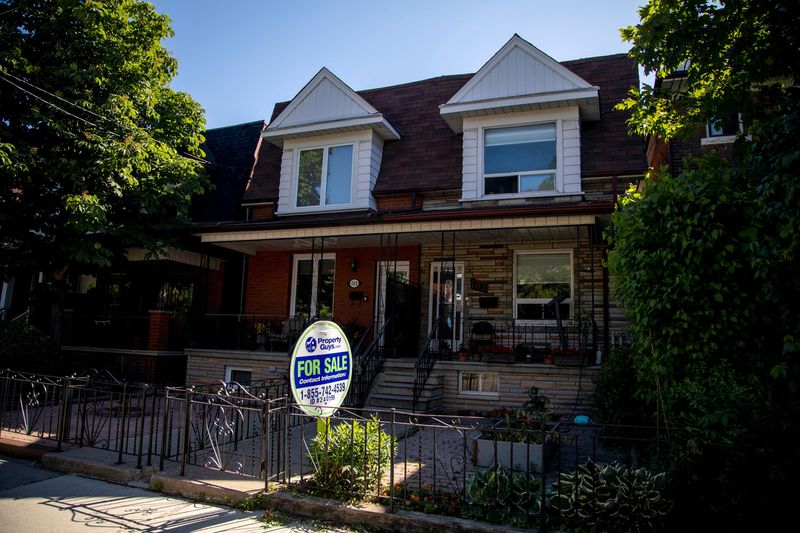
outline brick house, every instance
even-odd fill
[[[241,288],[241,254],[222,248],[200,243],[198,238],[188,234],[178,236],[179,245],[168,249],[157,259],[140,249],[126,249],[126,259],[107,269],[71,276],[61,322],[62,372],[80,372],[90,368],[104,369],[121,379],[184,384],[186,361],[184,350],[196,333],[192,329],[195,318],[210,313],[238,313]],[[256,122],[208,130],[203,148],[208,162],[206,169],[215,188],[192,204],[191,215],[195,221],[206,223],[242,218],[243,212],[240,201],[249,180],[255,154],[264,122]],[[15,279],[6,299],[25,309],[32,298],[25,292],[38,285],[29,282],[30,274]],[[46,330],[52,327],[50,313],[34,313],[32,320]]]
[[[647,140],[647,160],[650,167],[657,170],[664,166],[668,166],[674,173],[679,173],[683,168],[687,157],[691,158],[714,152],[730,160],[733,156],[733,146],[738,134],[745,130],[740,114],[734,111],[727,116],[712,118],[705,122],[700,122],[695,125],[695,134],[684,138],[677,138],[667,142],[655,136],[650,136]],[[667,76],[655,79],[655,88],[670,91],[685,91],[685,82],[687,74],[685,66]]]
[[[479,411],[501,404],[518,403],[532,383],[566,408],[590,390],[596,364],[611,347],[625,323],[610,294],[602,233],[608,225],[617,193],[646,170],[644,140],[627,135],[624,113],[612,109],[638,81],[637,66],[625,54],[557,62],[515,34],[476,74],[445,76],[357,93],[324,67],[290,102],[276,103],[270,123],[262,131],[250,182],[240,201],[247,215],[241,220],[200,224],[194,230],[203,244],[244,254],[241,312],[206,314],[193,347],[187,350],[187,382],[206,382],[218,379],[253,381],[270,378],[288,366],[287,353],[301,328],[316,317],[341,323],[356,347],[361,394],[352,403],[409,408]],[[556,352],[556,364],[545,364],[547,353]]]

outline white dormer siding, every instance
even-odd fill
[[[303,139],[288,139],[284,141],[279,190],[278,215],[307,213],[324,211],[329,212],[362,209],[376,209],[376,203],[372,193],[379,171],[384,140],[371,129],[328,135],[320,135]],[[299,153],[303,150],[345,145],[353,145],[353,152],[350,203],[344,204],[297,207],[297,201],[299,162]]]
[[[400,139],[400,134],[375,108],[324,67],[317,74],[267,127],[263,134],[263,138],[283,149],[281,167],[277,215],[304,214],[362,209],[378,209],[372,194],[380,168],[384,141]],[[353,154],[348,169],[347,154]],[[350,187],[349,191],[342,190],[346,181]],[[300,173],[301,165],[305,169],[301,180]]]
[[[553,62],[550,58],[544,59],[538,57],[531,51],[523,50],[519,45],[511,48],[506,56],[495,64],[472,86],[464,86],[467,90],[452,99],[452,103],[472,102],[534,94],[576,90],[584,88],[588,85],[580,80],[575,80],[576,76],[565,69],[557,70],[547,63]]]
[[[274,125],[281,127],[296,126],[364,116],[370,114],[378,114],[373,108],[366,108],[349,94],[335,85],[329,78],[323,78],[313,91],[309,92],[294,108],[292,113],[287,115],[284,121]]]
[[[462,170],[462,201],[491,200],[499,200],[513,198],[581,194],[580,125],[579,109],[577,105],[557,110],[547,110],[504,114],[463,119]],[[537,124],[556,124],[556,153],[555,186],[553,191],[530,193],[519,192],[508,194],[485,194],[484,159],[484,140],[486,130],[495,128],[516,127]]]
[[[440,114],[454,132],[463,134],[462,157],[462,201],[515,201],[519,199],[581,194],[580,121],[600,119],[598,88],[593,86],[525,40],[515,34],[475,75],[440,108]]]

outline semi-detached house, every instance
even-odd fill
[[[406,408],[484,411],[500,404],[517,403],[534,383],[564,408],[577,405],[590,388],[595,364],[609,351],[625,324],[613,301],[604,261],[603,233],[608,227],[616,195],[646,171],[644,140],[627,135],[626,114],[613,108],[638,81],[637,66],[625,54],[558,62],[515,34],[476,74],[445,76],[378,89],[355,91],[328,69],[322,68],[289,103],[278,103],[261,135],[248,188],[241,200],[247,219],[199,225],[195,231],[203,243],[243,253],[242,278],[240,313],[205,315],[195,349],[188,350],[187,382],[206,382],[216,379],[251,381],[267,379],[286,368],[290,345],[307,322],[323,317],[340,323],[353,341],[357,361],[352,403]],[[556,365],[545,364],[544,354],[556,352]]]

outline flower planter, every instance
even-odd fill
[[[495,465],[495,458],[498,466],[511,470],[526,471],[529,463],[532,472],[543,472],[546,462],[556,450],[558,445],[557,430],[558,424],[547,424],[543,444],[495,440],[501,433],[493,433],[479,434],[473,441],[473,464],[480,468],[488,468]],[[501,428],[500,422],[494,428]]]

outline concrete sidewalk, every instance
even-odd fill
[[[0,453],[36,461],[52,472],[60,472],[71,475],[55,477],[45,475],[40,481],[15,489],[14,498],[45,498],[39,503],[56,512],[67,510],[74,513],[76,504],[87,505],[81,517],[91,522],[92,515],[99,520],[110,520],[102,498],[107,496],[109,502],[119,497],[118,490],[140,490],[133,498],[151,502],[148,498],[167,498],[162,494],[177,495],[202,504],[183,502],[188,505],[200,506],[194,515],[186,508],[179,508],[187,515],[165,530],[148,524],[148,515],[156,515],[168,518],[174,514],[178,500],[151,504],[146,516],[133,513],[118,524],[119,530],[174,531],[195,531],[207,520],[211,531],[226,531],[229,523],[238,530],[246,524],[236,524],[242,518],[233,510],[209,510],[202,506],[211,503],[266,509],[306,519],[319,520],[374,530],[402,531],[465,531],[480,532],[521,530],[463,519],[406,511],[389,512],[385,507],[364,503],[354,505],[284,492],[264,493],[264,481],[227,472],[187,465],[185,476],[179,476],[179,465],[174,462],[165,463],[165,471],[158,471],[155,457],[153,466],[136,467],[136,458],[123,455],[123,464],[117,464],[118,453],[92,448],[66,447],[61,451],[56,451],[54,442],[3,431],[0,435]],[[22,527],[26,524],[27,512],[16,514],[17,507],[6,507],[0,499],[0,518],[5,526],[12,523]],[[315,522],[312,526],[300,524],[279,531],[307,531],[330,530]],[[96,495],[85,477],[110,482],[119,486],[107,485]],[[19,523],[5,520],[8,513],[19,517]],[[258,523],[259,532],[266,526]],[[92,497],[101,497],[96,503]]]

